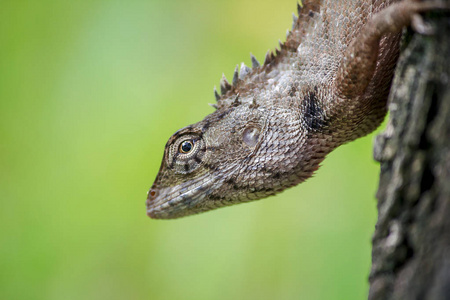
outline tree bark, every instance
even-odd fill
[[[425,299],[450,300],[450,17],[438,13],[430,22],[435,31],[434,35],[426,36],[414,34],[403,51],[399,61],[389,100],[390,118],[385,132],[376,138],[374,149],[374,156],[381,164],[381,172],[378,193],[378,220],[373,238],[372,267],[369,279],[370,283],[369,300],[399,299],[406,300]]]

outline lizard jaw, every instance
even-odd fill
[[[182,187],[179,186],[160,188],[154,186],[149,190],[146,203],[147,209],[147,214],[150,218],[157,219],[170,219],[177,218],[206,211],[212,209],[201,204],[206,204],[208,197],[212,191],[213,185],[216,189],[218,182],[213,178],[208,178],[194,182],[185,182]]]

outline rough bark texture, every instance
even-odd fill
[[[375,159],[381,162],[381,172],[378,194],[378,219],[373,239],[373,262],[370,277],[369,300],[403,299],[433,299],[446,300],[450,299],[450,33],[450,17],[436,14],[432,24],[436,31],[433,36],[423,36],[415,34],[405,48],[400,59],[390,97],[390,120],[385,132],[377,137],[374,151]]]

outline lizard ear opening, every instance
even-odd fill
[[[244,144],[250,148],[254,148],[257,144],[259,140],[261,130],[259,127],[255,126],[248,126],[244,131],[242,136]]]

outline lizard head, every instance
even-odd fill
[[[313,146],[308,144],[307,131],[303,130],[300,114],[291,108],[269,107],[258,106],[249,98],[247,102],[243,99],[239,105],[228,105],[220,108],[208,116],[202,121],[184,128],[172,135],[166,145],[163,159],[160,170],[154,183],[148,193],[147,204],[147,214],[152,218],[170,219],[198,213],[229,205],[240,203],[267,197],[299,183],[311,175],[323,158],[307,157],[308,152],[314,155],[315,151],[304,151]]]

